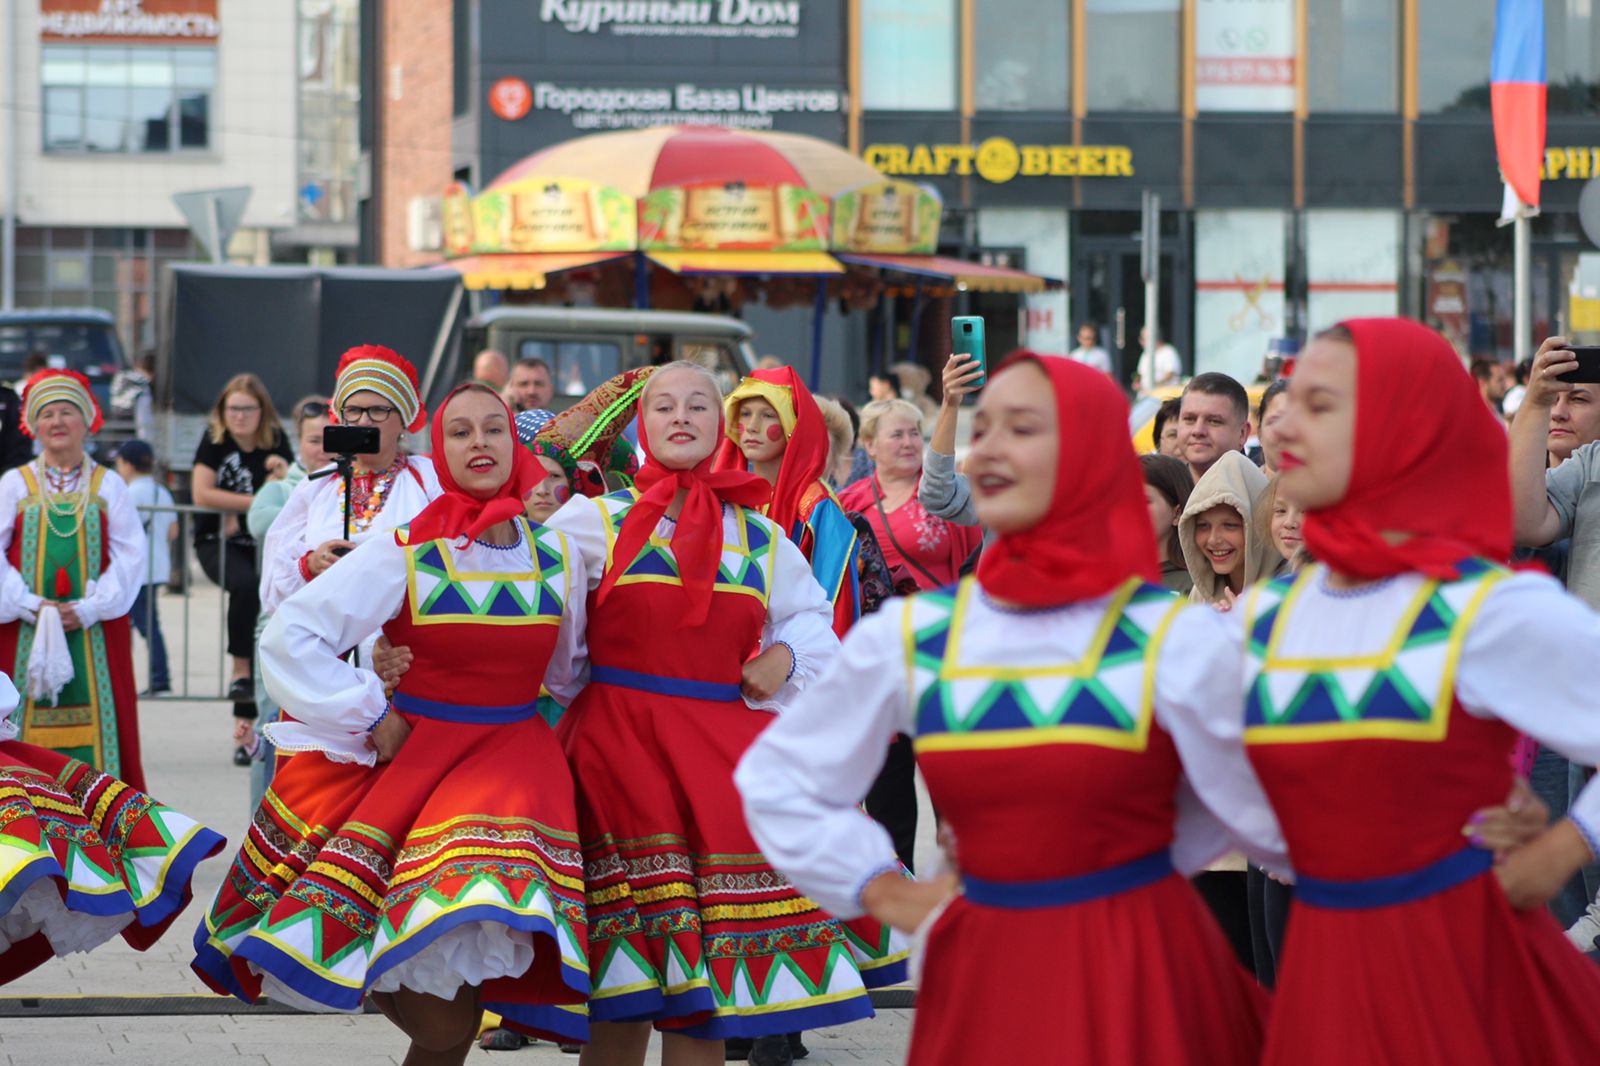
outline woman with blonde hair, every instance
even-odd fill
[[[917,497],[922,474],[924,442],[921,411],[907,400],[894,399],[872,402],[862,409],[860,438],[876,466],[875,472],[841,492],[840,503],[846,511],[860,512],[870,524],[890,568],[904,568],[924,591],[953,583],[983,540],[979,527],[955,525],[924,510]]]
[[[285,476],[294,457],[269,394],[257,375],[245,373],[228,380],[209,414],[207,430],[196,449],[192,474],[192,499],[196,506],[224,513],[196,515],[193,530],[195,554],[208,578],[227,587],[227,653],[232,659],[232,680],[226,697],[234,703],[235,762],[247,766],[250,758],[241,744],[250,737],[251,721],[256,717],[252,673],[255,625],[260,607],[256,544],[244,521],[255,495],[267,482]]]

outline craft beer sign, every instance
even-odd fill
[[[213,44],[219,36],[218,0],[39,0],[41,40],[48,43],[187,44]]]

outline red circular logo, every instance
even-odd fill
[[[531,108],[532,102],[531,89],[525,81],[516,77],[506,77],[498,80],[491,87],[488,94],[490,107],[493,113],[500,118],[507,121],[517,121],[527,115]]]

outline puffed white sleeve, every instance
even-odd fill
[[[588,680],[588,668],[586,638],[587,570],[582,554],[573,549],[570,538],[563,537],[567,584],[563,615],[556,645],[545,674],[544,687],[553,698],[564,707],[569,706]]]
[[[1564,757],[1585,766],[1600,765],[1600,714],[1595,711],[1595,664],[1600,661],[1600,616],[1566,591],[1549,575],[1521,572],[1498,583],[1486,595],[1464,639],[1456,677],[1457,695],[1465,711],[1479,717],[1500,719]],[[1600,778],[1591,779],[1570,806],[1566,816],[1579,828],[1593,853],[1600,858]]]
[[[21,473],[14,469],[0,476],[0,622],[23,620],[32,623],[44,597],[31,591],[20,573],[10,565],[8,554],[15,531],[15,522],[19,504],[27,494],[26,484]]]
[[[598,500],[580,495],[573,497],[546,520],[545,526],[559,530],[566,536],[569,548],[582,557],[589,589],[597,588],[603,578],[608,549],[608,537],[602,509],[605,505]]]
[[[768,611],[761,642],[763,650],[779,643],[786,645],[793,656],[793,671],[786,683],[767,700],[757,701],[746,698],[745,702],[754,709],[783,712],[805,687],[818,677],[839,652],[839,640],[832,626],[833,608],[802,552],[773,526],[777,549],[774,554],[768,600]]]
[[[113,472],[107,471],[102,478],[98,496],[105,502],[108,565],[99,577],[87,587],[85,596],[74,605],[80,622],[86,627],[108,619],[121,617],[129,612],[142,585],[148,557],[148,541],[142,522],[125,482]]]
[[[375,753],[367,745],[368,730],[383,714],[387,702],[382,681],[371,669],[355,667],[340,656],[362,642],[398,614],[406,593],[407,569],[404,554],[391,535],[369,539],[277,608],[258,644],[265,689],[295,721],[281,721],[263,728],[276,747],[290,751],[321,751],[334,761],[375,764]]]
[[[304,544],[310,497],[324,482],[304,480],[290,493],[262,542],[262,573],[259,590],[262,614],[272,614],[282,602],[307,585],[299,569],[299,559],[312,547]]]
[[[910,699],[900,641],[901,600],[856,624],[829,667],[758,738],[742,757],[734,775],[749,827],[764,856],[806,895],[836,917],[847,919],[863,914],[860,893],[879,874],[900,869],[889,833],[859,809],[896,734],[912,730]]]
[[[20,702],[20,696],[7,673],[0,672],[0,742],[14,740],[20,733],[20,728],[12,717]]]
[[[1172,859],[1181,872],[1192,873],[1232,850],[1242,850],[1262,866],[1279,873],[1289,873],[1287,850],[1279,823],[1246,756],[1243,741],[1244,666],[1241,610],[1222,615],[1207,606],[1183,606],[1172,617],[1157,653],[1154,713],[1173,740],[1185,770],[1177,796],[1178,813]]]

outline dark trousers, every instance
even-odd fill
[[[911,741],[901,734],[889,746],[884,765],[863,802],[867,813],[890,833],[897,856],[908,871],[914,872],[914,853],[918,820],[918,807],[915,786],[915,758]]]
[[[134,627],[147,641],[149,653],[149,683],[151,690],[157,691],[171,688],[167,651],[159,620],[157,585],[143,585],[137,594],[130,612],[130,619]]]
[[[1247,887],[1245,871],[1204,871],[1194,876],[1192,881],[1214,916],[1240,963],[1247,970],[1253,970],[1253,962]]]
[[[229,595],[227,613],[227,654],[247,659],[253,658],[255,625],[260,610],[258,573],[254,543],[235,539],[226,542],[226,590]],[[217,539],[199,540],[195,546],[196,556],[207,577],[214,582],[220,582],[223,541]]]
[[[1275,987],[1276,973],[1282,961],[1282,948],[1293,897],[1292,887],[1273,880],[1257,867],[1252,864],[1247,871],[1247,878],[1251,941],[1255,976],[1263,986],[1270,989]]]

